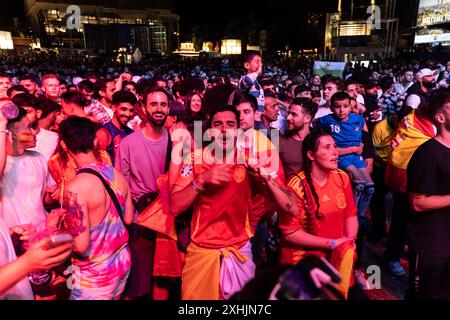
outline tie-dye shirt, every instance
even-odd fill
[[[89,300],[112,299],[118,296],[123,292],[129,273],[131,265],[130,252],[128,246],[128,233],[121,218],[124,208],[125,200],[119,190],[119,185],[115,169],[111,166],[105,164],[95,165],[85,165],[81,168],[90,168],[95,170],[101,174],[115,193],[122,209],[122,213],[118,213],[112,199],[107,213],[104,218],[97,226],[91,227],[90,232],[90,245],[87,251],[81,255],[75,255],[72,259],[72,288],[71,299],[80,300]]]

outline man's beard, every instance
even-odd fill
[[[432,82],[424,81],[422,83],[425,88],[430,89],[435,88],[436,84],[436,82]]]
[[[288,125],[288,129],[287,127],[288,134],[292,136],[293,135],[301,131],[304,127],[304,125],[302,126],[296,126],[294,125],[291,130],[291,128],[289,128],[289,123]]]
[[[165,124],[167,117],[168,116],[161,113],[156,113],[156,114],[160,114],[165,116],[161,119],[155,119],[154,116],[155,114],[149,115],[147,115],[147,120],[151,123],[157,126],[163,126]]]

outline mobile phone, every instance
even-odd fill
[[[51,242],[52,246],[57,246],[64,243],[70,242],[73,240],[73,236],[71,234],[65,233],[59,233],[61,234],[56,234],[51,236]]]

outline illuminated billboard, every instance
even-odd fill
[[[420,0],[418,13],[417,24],[418,27],[424,27],[416,33],[414,43],[417,44],[423,44],[430,43],[433,45],[440,43],[443,45],[450,45],[450,31],[446,30],[448,28],[430,27],[430,26],[448,23],[450,24],[450,0]]]
[[[429,29],[416,33],[415,38],[415,44],[428,43],[445,43],[449,42],[450,44],[450,34],[448,31],[440,29],[436,29],[428,30]]]
[[[450,23],[450,0],[420,0],[417,22],[417,26],[421,27],[426,26],[445,23]]]
[[[13,49],[13,42],[11,34],[11,32],[4,31],[0,31],[0,49]]]
[[[226,39],[221,41],[221,54],[226,55],[237,55],[241,54],[242,50],[241,40],[233,39]]]

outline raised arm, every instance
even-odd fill
[[[294,192],[283,183],[277,173],[269,173],[267,169],[258,164],[253,165],[247,164],[248,173],[254,178],[253,181],[256,185],[259,192],[273,201],[278,209],[293,216],[297,215],[299,211],[297,197]]]
[[[296,195],[292,190],[284,185],[279,178],[273,178],[269,175],[265,180],[266,181],[265,185],[269,195],[269,197],[276,205],[278,209],[288,214],[295,216],[299,213],[299,209]]]
[[[185,184],[182,186],[175,184],[171,193],[170,204],[170,210],[171,214],[176,216],[184,212],[192,206],[197,199],[199,195],[207,189],[213,187],[219,187],[224,185],[231,181],[232,177],[230,168],[226,167],[226,165],[221,165],[203,172],[195,176],[191,174],[191,178],[185,180]]]

